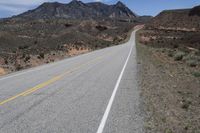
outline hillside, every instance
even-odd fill
[[[178,29],[181,30],[191,30],[193,31],[200,30],[200,6],[197,6],[191,9],[184,9],[170,10],[166,10],[157,15],[156,17],[152,19],[152,20],[147,26],[147,27],[158,28]]]
[[[200,79],[200,6],[189,9],[165,10],[152,19],[143,29],[138,32],[138,45],[138,56],[140,56],[143,67],[141,71],[142,83],[141,89],[143,94],[148,112],[147,119],[147,132],[177,133],[193,133],[198,132],[200,120],[196,118],[200,115],[199,108],[200,103],[199,99],[200,93],[199,87]]]
[[[110,46],[119,44],[126,39],[129,31],[136,25],[148,20],[149,16],[142,19],[136,15],[122,3],[118,2],[113,5],[108,5],[98,2],[88,3],[84,3],[80,1],[74,0],[67,4],[64,4],[56,2],[50,3],[45,3],[34,9],[13,17],[4,19],[0,21],[0,68],[5,70],[7,73],[20,70],[26,68],[28,68],[42,64],[52,62],[71,56]]]
[[[184,9],[172,10],[164,11],[159,14],[148,23],[143,31],[140,36],[140,42],[149,46],[150,46],[167,50],[167,54],[174,58],[177,60],[181,60],[190,66],[195,67],[199,65],[200,63],[199,59],[200,51],[200,37],[199,39],[200,33],[200,6],[196,6],[196,7],[189,9]],[[180,54],[180,59],[177,59],[178,57]]]
[[[188,50],[188,46],[194,49],[200,50],[200,38],[199,40],[200,32],[200,6],[196,6],[196,7],[189,9],[184,9],[170,10],[164,11],[159,14],[150,21],[145,27],[145,31],[141,37],[142,37],[141,41],[146,44],[148,44],[155,47],[164,48],[180,49],[186,51],[184,52],[189,52],[192,50]]]

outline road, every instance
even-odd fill
[[[140,102],[140,92],[137,86],[137,64],[135,42],[135,30],[131,36],[130,40],[125,44],[107,48],[70,58],[57,62],[11,74],[0,78],[0,133],[81,133],[143,133],[143,118],[139,108]]]

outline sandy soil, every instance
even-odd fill
[[[78,49],[78,50],[74,48],[72,49],[69,51],[68,51],[67,55],[72,56],[83,54],[89,52],[90,50],[86,48],[87,49]]]
[[[0,68],[0,76],[3,75],[7,74],[6,73],[6,71],[2,68]]]

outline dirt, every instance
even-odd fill
[[[84,49],[72,49],[68,51],[67,55],[72,56],[83,54],[89,52],[90,51],[92,51],[86,48]]]
[[[143,106],[146,113],[145,122],[145,128],[147,133],[200,133],[200,75],[199,73],[200,71],[198,67],[190,67],[180,61],[176,61],[172,58],[163,53],[162,49],[150,47],[144,45],[137,42],[137,53],[139,68],[140,79],[139,86],[141,90],[141,96],[144,104]]]
[[[7,74],[6,73],[6,71],[2,68],[0,66],[0,76],[3,75]]]

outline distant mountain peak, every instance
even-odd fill
[[[120,1],[119,0],[116,4],[116,6],[123,7],[125,6],[126,8],[126,5]]]
[[[68,4],[72,6],[78,6],[76,5],[81,6],[85,5],[82,1],[78,0],[73,0]]]
[[[38,7],[38,8],[43,7],[49,7],[50,5],[53,6],[58,6],[63,5],[61,3],[57,2],[44,2],[43,4]]]
[[[109,5],[102,3],[98,2],[86,3],[81,2],[83,1],[77,0],[73,0],[67,4],[64,4],[56,2],[51,3],[49,2],[44,3],[34,10],[28,11],[15,17],[15,18],[32,19],[43,19],[60,18],[64,18],[71,19],[69,18],[76,19],[132,19],[136,17],[137,17],[127,6],[120,1],[119,1],[114,5]]]

